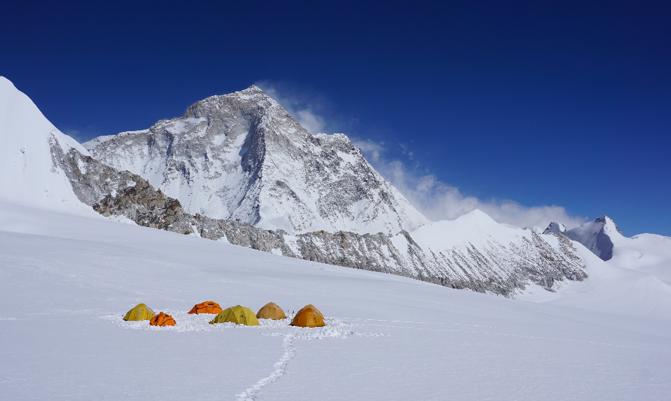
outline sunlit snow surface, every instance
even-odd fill
[[[528,293],[516,300],[441,287],[405,278],[290,259],[215,242],[100,219],[58,214],[0,204],[0,400],[521,400],[665,400],[671,392],[671,315],[665,283],[638,287],[652,278],[633,271],[591,273],[590,279],[562,287],[558,293]],[[210,317],[185,314],[194,304],[211,298],[226,306],[241,304],[256,309],[270,300],[278,303],[290,314],[309,302],[318,306],[326,315],[328,326],[320,329],[289,328],[288,321],[263,322],[259,328],[208,324]],[[178,324],[173,328],[150,328],[147,324],[122,322],[121,315],[139,301],[174,315]],[[608,268],[603,262],[587,268]]]

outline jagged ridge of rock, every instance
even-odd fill
[[[395,234],[362,234],[341,231],[332,233],[322,230],[308,233],[290,234],[280,230],[266,230],[243,223],[187,213],[176,199],[169,197],[138,175],[125,171],[119,171],[73,149],[66,153],[59,147],[53,147],[53,156],[68,176],[78,197],[104,216],[125,216],[140,225],[186,234],[195,234],[207,239],[228,241],[233,244],[292,257],[331,264],[406,276],[455,288],[466,288],[477,291],[509,295],[531,282],[551,290],[557,280],[583,280],[586,276],[583,264],[570,240],[564,236],[540,235],[531,231],[500,225],[481,212],[475,212],[453,222],[442,222],[427,225],[413,232],[401,231]]]
[[[255,85],[245,90],[226,95],[209,97],[190,106],[182,117],[157,122],[149,129],[96,138],[85,145],[96,159],[119,170],[128,170],[143,177],[170,197],[177,198],[188,213],[236,221],[268,229],[280,229],[290,233],[301,233],[322,230],[331,232],[348,231],[363,233],[394,233],[415,228],[428,222],[397,190],[377,173],[345,135],[310,134],[280,105]]]

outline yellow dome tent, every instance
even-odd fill
[[[325,326],[324,317],[322,313],[313,305],[309,304],[304,307],[296,314],[291,323],[291,326],[304,327],[321,327]]]
[[[213,320],[209,322],[210,324],[225,323],[229,322],[243,325],[252,326],[258,326],[259,322],[252,310],[243,306],[237,305],[226,309],[219,313]]]
[[[175,326],[176,322],[174,318],[170,315],[163,312],[160,312],[150,319],[150,325],[153,326]]]
[[[134,307],[126,313],[123,319],[125,321],[138,321],[149,320],[154,317],[155,314],[153,310],[143,303],[140,303]]]
[[[282,309],[276,304],[272,302],[269,302],[260,309],[257,314],[256,317],[260,319],[264,319],[279,320],[286,319],[286,315]]]
[[[219,314],[222,310],[221,306],[217,303],[213,301],[205,301],[195,305],[188,313],[191,314]]]

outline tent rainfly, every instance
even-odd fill
[[[217,303],[213,301],[205,301],[198,304],[194,305],[192,309],[187,313],[192,314],[219,314],[222,310],[221,306]]]
[[[175,326],[176,322],[174,318],[170,315],[163,312],[160,312],[150,319],[150,325],[153,326]]]
[[[219,313],[213,320],[209,322],[210,324],[225,323],[229,322],[242,325],[253,326],[258,326],[259,322],[252,310],[246,307],[239,305],[237,305],[226,309]]]
[[[291,326],[304,327],[321,327],[325,326],[324,317],[322,313],[313,305],[309,304],[302,308],[294,317],[291,323]]]
[[[279,320],[286,319],[286,315],[282,309],[276,304],[272,302],[269,302],[260,309],[257,314],[256,317],[260,319],[264,319]]]
[[[123,319],[125,321],[137,321],[150,320],[155,315],[154,311],[145,304],[144,303],[140,303],[128,311],[125,315]]]

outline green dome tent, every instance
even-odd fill
[[[259,322],[257,318],[252,310],[246,307],[239,305],[237,305],[226,309],[219,313],[213,320],[209,322],[210,324],[225,323],[229,322],[243,325],[252,326],[258,326]]]
[[[123,319],[125,321],[140,321],[149,320],[154,317],[155,314],[153,310],[143,303],[140,303],[134,307],[126,313]]]

